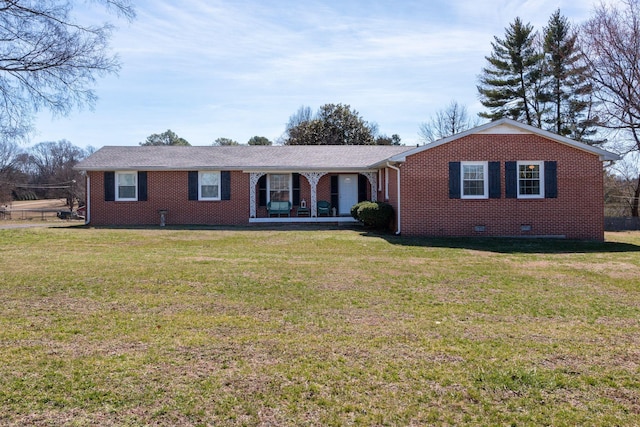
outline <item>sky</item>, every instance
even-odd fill
[[[229,138],[245,144],[252,136],[264,136],[275,142],[283,135],[287,121],[302,105],[315,111],[326,103],[350,105],[367,122],[377,124],[380,134],[398,134],[405,145],[419,144],[419,126],[453,101],[465,106],[472,116],[484,110],[477,97],[477,80],[489,54],[494,36],[504,37],[505,29],[517,16],[541,31],[556,8],[575,25],[591,17],[596,2],[571,0],[386,0],[304,0],[300,1],[268,0],[134,0],[137,17],[131,22],[108,15],[94,3],[83,6],[78,20],[109,20],[115,27],[111,42],[112,51],[118,54],[122,67],[117,75],[100,78],[94,88],[99,99],[93,109],[76,110],[66,117],[53,117],[46,111],[39,113],[31,143],[66,139],[76,146],[99,148],[106,145],[137,145],[150,135],[170,129],[193,145],[210,145],[218,138]]]

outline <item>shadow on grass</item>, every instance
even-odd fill
[[[465,249],[503,253],[561,254],[566,253],[607,253],[640,252],[640,246],[628,243],[571,240],[548,238],[503,238],[499,237],[491,238],[468,237],[450,238],[406,237],[370,231],[366,231],[361,234],[366,237],[382,238],[395,245],[422,247]]]
[[[164,226],[154,225],[101,225],[97,226],[89,225],[82,225],[74,226],[71,228],[82,230],[100,229],[107,230],[156,230],[160,231],[164,230],[169,231],[191,230],[196,231],[319,231],[342,230],[348,230],[363,231],[363,225],[356,223],[337,223],[326,223],[314,224],[310,223],[302,224],[275,223],[267,224],[233,225],[168,225]]]
[[[196,225],[156,226],[90,226],[79,224],[73,224],[67,228],[78,230],[104,229],[141,230],[181,230],[206,231],[211,230],[234,231],[307,231],[353,230],[358,232],[365,237],[381,238],[394,245],[422,247],[465,249],[503,253],[517,253],[548,254],[569,253],[609,253],[640,252],[640,245],[618,242],[607,242],[572,240],[545,238],[503,238],[499,237],[491,238],[470,237],[448,238],[426,237],[408,237],[365,229],[361,224],[351,223],[326,223],[324,224],[268,224],[237,226]]]

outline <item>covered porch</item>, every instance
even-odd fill
[[[359,222],[350,216],[322,217],[304,217],[292,216],[290,217],[272,217],[250,218],[249,221],[250,224],[269,224],[276,223],[299,224],[331,224],[342,223],[346,224],[351,223],[357,223]]]
[[[249,175],[250,216],[249,223],[351,223],[358,222],[350,216],[350,207],[362,200],[376,200],[378,199],[379,170],[370,170],[310,171],[272,170],[268,171],[243,171]],[[279,206],[288,205],[288,211],[279,210],[276,215],[270,209],[276,202]]]

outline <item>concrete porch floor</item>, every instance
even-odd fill
[[[359,222],[350,216],[328,217],[299,217],[293,216],[291,217],[272,217],[250,218],[248,223],[255,224],[284,223],[299,224],[310,223],[308,224],[327,223],[357,223]]]

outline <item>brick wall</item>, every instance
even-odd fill
[[[534,135],[475,134],[421,152],[408,158],[401,167],[402,201],[402,235],[452,236],[520,236],[535,235],[564,236],[568,238],[604,240],[603,219],[604,212],[603,189],[603,168],[598,156]],[[449,199],[448,167],[450,161],[499,161],[501,165],[501,198],[476,200]],[[505,162],[518,160],[533,161],[557,161],[558,198],[553,199],[505,199]],[[475,231],[475,226],[485,226],[485,232]],[[522,231],[524,225],[532,227],[530,231]],[[389,199],[393,204],[395,195]]]
[[[398,198],[397,193],[397,171],[391,168],[387,168],[388,172],[387,174],[383,168],[382,179],[382,189],[379,194],[379,200],[386,202],[392,205],[396,216],[398,213],[398,206],[397,202]],[[394,231],[396,231],[397,222],[397,218],[398,217],[394,216],[393,223]],[[388,184],[388,194],[385,193],[386,187]],[[388,179],[388,182],[385,181]],[[388,195],[388,197],[384,196]]]
[[[231,199],[224,201],[188,201],[188,171],[156,172],[150,170],[147,174],[148,190],[148,201],[104,201],[104,172],[89,172],[91,193],[90,218],[92,225],[140,225],[159,224],[160,219],[159,209],[168,209],[166,220],[167,225],[189,224],[228,225],[239,225],[248,223],[249,213],[249,175],[238,171],[231,171]]]
[[[148,171],[147,175],[148,189],[148,201],[104,201],[104,172],[90,172],[91,188],[91,225],[144,225],[159,224],[160,220],[159,210],[167,209],[166,225],[204,224],[211,225],[239,225],[248,224],[250,214],[249,187],[249,175],[238,171],[231,171],[231,201],[188,201],[188,171]],[[317,200],[331,201],[330,181],[332,174],[326,174],[320,180],[317,187]],[[311,188],[305,177],[300,176],[300,200],[305,199],[309,208],[311,207]],[[258,206],[258,189],[256,185],[256,217],[268,217],[266,207]],[[294,207],[292,215],[296,214]]]

